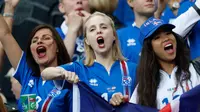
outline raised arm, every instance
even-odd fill
[[[5,0],[4,14],[3,15],[5,20],[8,25],[8,26],[12,32],[13,21],[13,17],[15,8],[19,2],[19,0]],[[0,71],[2,71],[3,62],[4,54],[5,54],[4,51],[3,47],[0,41]]]
[[[6,53],[10,62],[14,69],[16,69],[17,66],[21,56],[22,52],[22,51],[18,44],[14,38],[11,33],[11,31],[8,26],[2,15],[0,15],[0,40],[4,49],[4,50]]]
[[[72,58],[73,57],[76,43],[76,38],[77,38],[82,35],[82,28],[84,21],[88,18],[90,14],[89,13],[85,11],[81,11],[81,13],[78,11],[74,11],[70,13],[67,18],[68,30],[67,34],[64,40],[64,43],[68,52],[68,55],[69,53],[71,60]]]
[[[183,37],[185,37],[193,27],[200,19],[200,0],[196,0],[195,5],[192,7],[191,7],[184,13],[179,16],[173,21],[171,23],[175,25],[176,27],[172,30],[176,33]]]
[[[67,17],[67,21],[68,29],[66,36],[64,40],[64,43],[68,52],[68,55],[69,53],[71,60],[72,58],[74,53],[76,41],[76,39],[79,35],[81,30],[80,30],[83,23],[82,18],[77,14],[78,12],[76,11],[71,12]]]

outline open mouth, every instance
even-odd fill
[[[173,46],[170,42],[170,44],[168,44],[164,46],[164,50],[168,53],[171,54],[174,52]]]
[[[104,38],[101,36],[100,35],[97,39],[97,41],[99,48],[104,48],[105,46],[104,42]]]
[[[46,48],[43,46],[39,46],[36,50],[39,58],[41,58],[45,56],[46,54]]]

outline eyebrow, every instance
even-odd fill
[[[53,35],[48,34],[44,34],[43,36],[42,34],[42,37],[49,36],[53,37],[51,36]],[[31,39],[38,39],[38,36],[36,36]]]

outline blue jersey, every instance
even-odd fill
[[[167,5],[161,16],[161,19],[167,23],[171,22],[170,23],[172,22],[170,21],[174,21],[172,20],[176,19],[177,16],[175,15],[174,14],[168,5]]]
[[[33,73],[31,69],[27,64],[26,60],[26,56],[25,53],[23,53],[15,73],[14,76],[20,83],[22,86],[21,95],[28,94],[36,94],[36,103],[37,111],[40,112],[70,112],[70,111],[72,108],[71,103],[72,99],[71,92],[67,89],[59,90],[55,88],[53,81],[48,81],[44,82],[41,77],[32,76],[31,74]],[[21,112],[22,110],[21,100],[19,100],[18,106],[20,110]]]
[[[85,56],[84,55],[84,40],[83,36],[81,36],[77,38],[76,41],[75,49],[74,54],[72,58],[72,61],[79,61],[83,60]],[[56,29],[60,36],[63,40],[65,39],[65,35],[62,30],[62,29],[57,27]]]
[[[120,61],[115,61],[108,73],[104,66],[99,63],[95,62],[94,63],[92,66],[86,66],[82,63],[74,62],[70,64],[67,64],[60,66],[69,71],[75,72],[78,75],[80,80],[84,82],[91,88],[99,95],[103,97],[105,100],[109,101],[113,94],[117,92],[120,92],[125,95],[129,95],[130,96],[133,91],[135,83],[136,65],[136,64],[129,62],[123,64],[126,64],[122,67]],[[126,70],[125,70],[128,75],[123,75],[124,72],[122,72],[121,67],[124,68],[126,68]]]
[[[120,22],[127,26],[132,24],[132,23],[134,20],[134,14],[132,10],[127,3],[127,1],[125,0],[119,0],[118,5],[118,6],[113,14],[115,16],[119,19]]]
[[[188,40],[187,38],[188,42],[188,45],[190,48],[191,59],[194,59],[200,56],[200,30],[199,32],[200,28],[200,22],[197,22],[197,23],[192,29],[189,35],[188,36]],[[185,12],[190,6],[194,5],[194,2],[186,1],[188,2],[184,2],[181,6],[178,13],[179,15]]]
[[[123,28],[117,31],[117,34],[119,39],[122,52],[125,57],[125,58],[129,59],[129,61],[136,63],[138,63],[139,62],[140,54],[142,47],[139,41],[140,33],[140,29],[134,25],[131,25],[125,28]]]

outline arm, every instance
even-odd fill
[[[183,37],[185,37],[193,27],[200,19],[200,16],[198,12],[200,12],[197,10],[200,10],[200,0],[198,0],[195,2],[195,6],[198,8],[196,10],[194,7],[190,7],[187,11],[176,18],[171,24],[174,24],[176,26],[173,30],[173,31]]]
[[[78,76],[75,74],[75,72],[66,71],[64,68],[58,67],[49,67],[45,69],[41,72],[41,75],[44,81],[45,80],[66,80],[70,83],[77,83],[79,80]]]
[[[8,26],[12,33],[13,18],[13,15],[15,8],[19,2],[19,0],[6,0],[5,3],[4,14],[4,18],[6,22],[8,25]],[[2,69],[3,64],[4,52],[3,47],[0,41],[0,72]]]
[[[4,50],[6,53],[10,62],[14,69],[16,69],[17,66],[21,56],[22,52],[22,51],[18,44],[12,35],[10,30],[7,24],[2,16],[0,15],[0,40],[3,46]]]
[[[82,29],[84,22],[90,15],[91,14],[85,11],[76,11],[71,13],[70,13],[66,19],[67,19],[68,27],[68,32],[64,40],[64,43],[68,52],[68,55],[69,53],[71,60],[72,58],[74,53],[76,42],[76,38],[81,35],[82,35]]]
[[[79,35],[78,34],[80,30],[83,23],[83,21],[81,17],[82,16],[80,16],[76,13],[78,13],[77,11],[75,12],[76,11],[72,12],[68,15],[67,19],[68,31],[66,36],[64,40],[64,43],[69,55],[70,55],[70,58],[72,58],[74,53],[76,43],[76,39]]]

